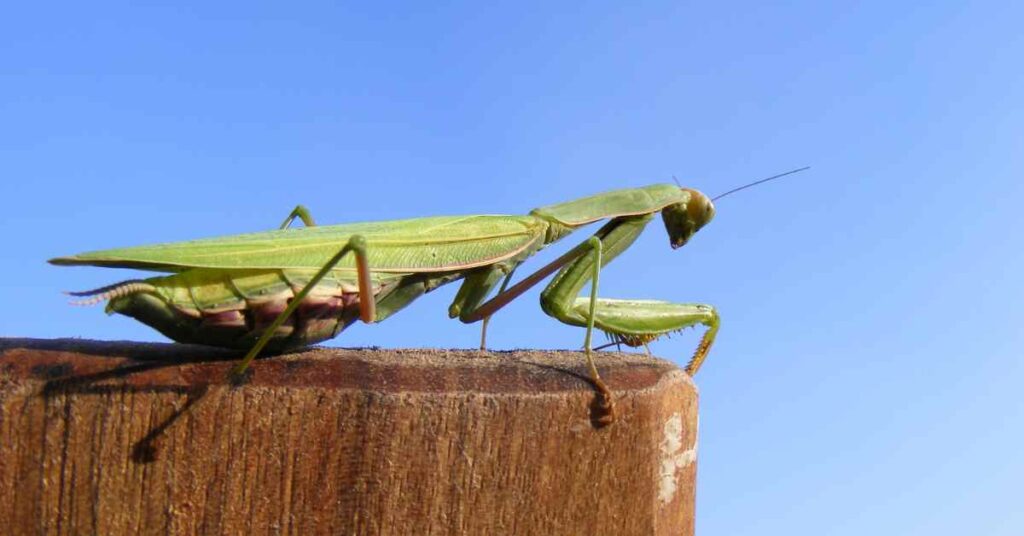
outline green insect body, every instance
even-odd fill
[[[466,323],[485,320],[506,304],[551,274],[556,274],[540,296],[544,312],[562,322],[587,328],[585,342],[592,380],[605,397],[605,406],[611,419],[611,394],[599,376],[591,355],[593,327],[605,331],[614,342],[638,347],[671,332],[702,323],[708,328],[686,370],[692,374],[699,368],[718,331],[718,315],[711,306],[647,300],[617,300],[597,297],[599,270],[631,245],[657,212],[661,213],[673,249],[682,246],[715,215],[712,202],[700,192],[671,185],[656,185],[604,193],[582,199],[538,208],[523,216],[482,215],[437,217],[316,227],[303,208],[297,207],[279,230],[183,242],[98,251],[49,260],[54,264],[137,268],[170,274],[125,282],[75,295],[85,298],[80,304],[108,300],[107,310],[135,318],[177,341],[251,350],[236,369],[239,374],[263,348],[276,351],[310,345],[333,337],[358,319],[368,323],[384,320],[423,294],[452,281],[464,280],[448,312]],[[504,288],[514,270],[530,256],[581,227],[600,220],[608,220],[592,237],[510,288]],[[287,228],[294,218],[302,217],[306,227]],[[589,281],[591,296],[578,297]],[[504,281],[496,297],[484,301]]]
[[[355,233],[368,238],[370,264],[374,267],[371,290],[377,313],[373,321],[380,321],[429,290],[463,276],[477,264],[496,262],[501,258],[486,257],[489,251],[527,250],[545,235],[529,217],[464,216],[438,217],[365,224],[308,227],[162,245],[95,252],[73,257],[75,265],[92,258],[104,266],[133,267],[155,270],[182,270],[174,274],[107,287],[86,302],[109,300],[106,311],[124,314],[151,326],[174,341],[243,349],[249,349],[331,255],[316,255],[328,245],[346,241]],[[359,318],[359,291],[356,268],[352,263],[335,267],[318,282],[294,312],[275,331],[266,348],[278,351],[306,346],[330,339]],[[479,250],[468,253],[458,245],[466,241],[470,230],[489,233],[492,243],[474,244]],[[271,268],[276,261],[290,268]],[[464,269],[445,268],[462,264]],[[60,258],[53,262],[71,264]]]

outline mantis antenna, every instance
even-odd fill
[[[710,200],[715,201],[733,193],[770,181],[789,175],[810,169],[810,165],[802,168],[796,169],[783,173],[749,183],[745,185],[738,187],[716,196]]]

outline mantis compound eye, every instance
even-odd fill
[[[704,194],[696,190],[688,190],[691,194],[691,198],[687,206],[689,214],[693,219],[696,226],[695,232],[712,220],[715,214],[715,209],[712,201]]]

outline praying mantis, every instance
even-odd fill
[[[297,206],[276,230],[198,240],[88,252],[49,260],[53,265],[82,265],[140,269],[169,274],[140,280],[130,280],[84,292],[72,292],[80,305],[107,302],[106,311],[135,318],[175,341],[249,350],[232,371],[233,378],[241,378],[257,354],[305,347],[334,337],[358,319],[367,324],[384,320],[427,292],[457,280],[463,281],[447,313],[465,323],[483,321],[481,347],[485,347],[487,322],[494,313],[544,279],[555,274],[540,296],[542,311],[564,323],[585,328],[584,348],[590,379],[601,397],[602,423],[614,421],[613,394],[599,374],[593,355],[592,336],[595,328],[605,332],[613,342],[636,347],[688,327],[703,325],[706,329],[685,370],[692,376],[701,367],[719,331],[719,315],[711,305],[650,300],[600,298],[598,294],[601,268],[626,250],[659,212],[673,249],[683,246],[716,215],[713,200],[696,190],[667,183],[612,191],[534,209],[526,215],[483,215],[449,216],[318,226],[305,207]],[[602,220],[607,222],[585,241],[509,288],[514,270],[534,254],[584,226]],[[590,296],[579,296],[589,281]],[[292,228],[294,220],[302,220],[304,227]],[[500,285],[497,295],[486,299]]]

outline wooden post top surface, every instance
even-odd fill
[[[637,354],[598,352],[598,367],[616,397],[618,421],[599,427],[593,417],[596,402],[582,352],[546,351],[485,352],[460,350],[315,349],[257,360],[245,385],[231,385],[226,376],[240,354],[200,346],[81,340],[0,339],[0,496],[14,498],[0,502],[0,525],[34,533],[206,533],[485,534],[692,534],[696,456],[697,390],[688,376],[672,363]]]
[[[388,392],[414,391],[429,392],[473,391],[495,393],[534,393],[590,390],[583,352],[525,350],[499,351],[367,348],[351,349],[314,347],[306,350],[260,359],[254,362],[248,383],[254,386],[304,387],[369,389]],[[227,373],[242,353],[195,345],[76,339],[42,339],[0,338],[0,365],[9,377],[50,382],[63,379],[58,385],[85,384],[96,374],[105,379],[118,378],[128,385],[139,387],[147,385],[202,385],[227,383]],[[598,364],[611,388],[633,390],[653,387],[664,375],[678,371],[678,367],[669,362],[635,353],[597,352]]]

